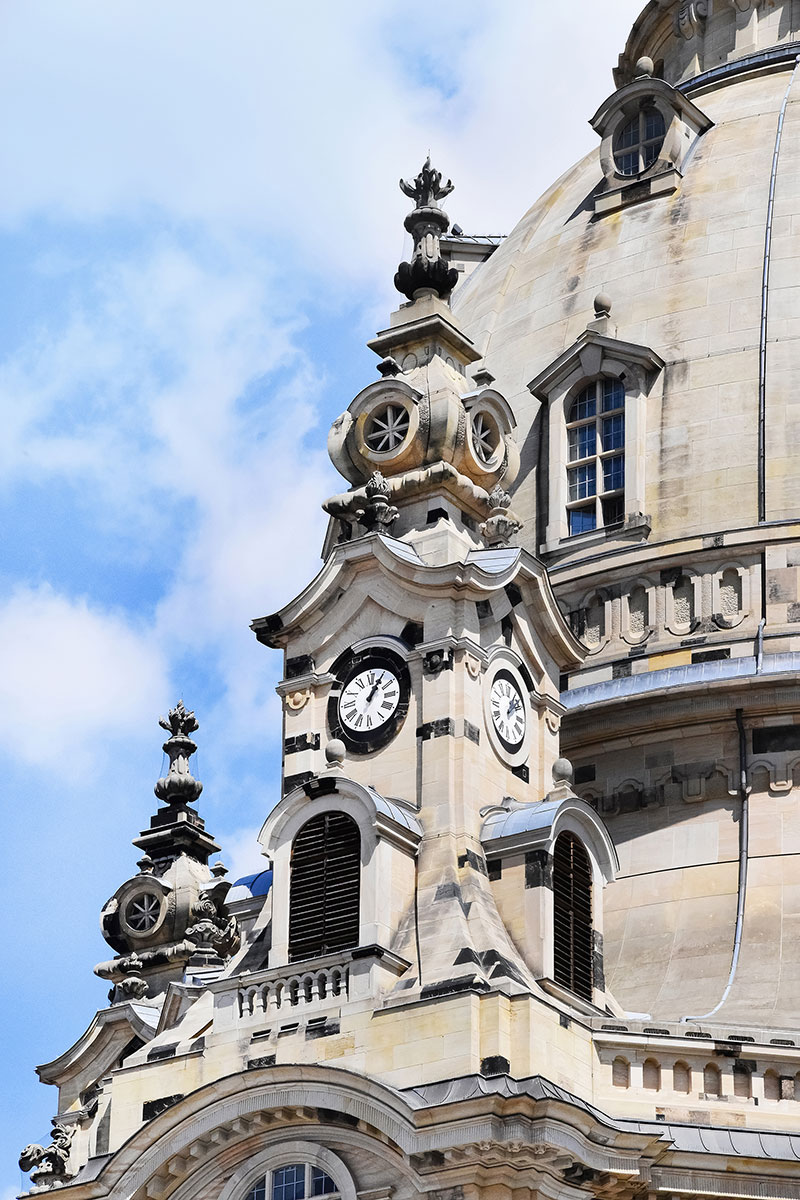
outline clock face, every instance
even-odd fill
[[[524,699],[516,681],[509,672],[502,670],[496,674],[490,689],[490,710],[492,723],[499,739],[508,750],[515,751],[523,744],[526,728],[526,711]]]
[[[327,717],[331,736],[343,740],[348,750],[355,754],[369,754],[387,745],[396,735],[404,723],[409,708],[410,692],[410,679],[406,662],[397,654],[382,647],[369,647],[356,654],[345,655],[332,669],[340,682],[340,690],[333,688],[328,701]]]
[[[348,680],[342,690],[339,700],[339,719],[345,728],[354,732],[365,732],[376,731],[392,718],[398,707],[400,699],[400,685],[397,677],[389,668],[376,666],[359,671]]]

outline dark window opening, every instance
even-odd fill
[[[337,952],[357,946],[359,939],[360,863],[360,835],[356,823],[343,812],[325,812],[311,819],[297,832],[292,849],[290,875],[289,957],[293,961]]]
[[[556,839],[553,856],[554,950],[554,976],[556,983],[588,1001],[592,1001],[593,975],[592,932],[592,889],[591,866],[588,855],[582,844],[572,833],[564,832]]]

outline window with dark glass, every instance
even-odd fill
[[[553,853],[554,957],[554,981],[583,999],[591,1001],[593,993],[592,896],[591,864],[587,852],[579,839],[568,831],[557,836]]]
[[[627,121],[617,133],[614,142],[614,159],[617,172],[624,176],[635,176],[647,170],[657,159],[664,141],[666,129],[663,117],[658,109],[651,105],[643,108],[633,117]]]
[[[625,386],[617,379],[601,378],[583,388],[569,408],[567,424],[567,521],[570,535],[620,523],[624,520],[625,448]]]
[[[321,1168],[303,1163],[284,1166],[267,1173],[257,1181],[244,1200],[309,1200],[313,1197],[338,1194],[339,1190],[334,1180]]]
[[[360,866],[360,834],[357,824],[345,813],[333,811],[319,814],[304,825],[293,840],[290,869],[289,958],[293,961],[334,953],[357,946],[359,938]],[[274,1197],[273,1200],[299,1200],[289,1194]]]

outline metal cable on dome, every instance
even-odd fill
[[[786,88],[779,113],[770,179],[765,236],[764,261],[762,279],[759,349],[758,420],[758,522],[766,522],[766,377],[767,363],[766,359],[772,231],[776,181],[785,114],[791,90],[800,66],[799,55]]]

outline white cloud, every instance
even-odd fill
[[[213,0],[175,0],[169,4],[77,0],[61,7],[32,0],[5,13],[0,60],[0,106],[7,116],[0,131],[0,171],[13,185],[0,196],[0,217],[15,221],[37,212],[91,220],[112,214],[146,216],[153,206],[186,221],[289,240],[284,252],[304,268],[334,269],[349,278],[384,278],[401,251],[403,202],[393,189],[398,174],[415,170],[428,147],[459,189],[450,206],[463,223],[505,230],[593,137],[584,124],[611,85],[610,69],[642,0],[611,0],[602,6],[532,4],[527,0],[443,2],[428,8],[422,30],[398,0],[275,6],[244,0],[221,6]]]
[[[55,769],[69,778],[88,772],[92,764],[105,763],[109,749],[117,748],[129,729],[148,725],[163,704],[166,691],[166,664],[151,635],[138,629],[118,614],[98,610],[86,600],[71,600],[45,587],[17,589],[0,607],[0,743],[5,751],[39,767]]]

